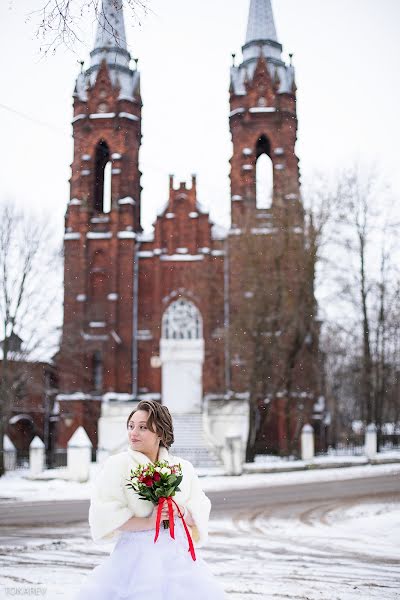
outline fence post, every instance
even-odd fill
[[[301,438],[301,458],[305,461],[314,459],[314,432],[313,427],[309,424],[305,424],[302,429]]]
[[[375,423],[371,423],[366,427],[365,439],[365,443],[364,450],[365,454],[368,459],[372,459],[376,456],[377,452],[377,431]]]
[[[15,446],[7,434],[3,435],[3,447],[4,463],[4,467],[6,471],[11,470],[15,470],[16,466],[17,451]]]
[[[35,436],[32,441],[29,448],[29,459],[30,471],[31,475],[37,475],[43,472],[45,463],[45,445],[41,439],[37,436]]]
[[[84,428],[80,425],[71,437],[67,445],[67,466],[70,479],[82,482],[88,481],[89,477],[91,460],[92,444]]]

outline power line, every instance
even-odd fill
[[[0,107],[4,110],[12,113],[18,116],[36,124],[50,129],[58,133],[62,133],[64,135],[68,135],[67,131],[58,127],[30,116],[22,112],[0,103]]]

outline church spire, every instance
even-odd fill
[[[105,62],[107,66],[112,85],[120,88],[119,99],[129,100],[133,101],[140,94],[139,83],[139,73],[136,65],[130,66],[131,56],[127,48],[123,8],[123,0],[101,0],[101,9],[98,14],[98,21],[94,47],[90,54],[90,67],[79,75],[76,83],[75,94],[81,101],[87,101],[87,92],[95,83],[102,64]]]
[[[260,47],[262,47],[262,51],[265,58],[282,63],[281,57],[282,45],[278,43],[272,8],[271,0],[250,0],[250,5],[245,43],[242,48],[243,54],[243,62],[252,61],[257,60],[260,53]]]
[[[97,30],[95,42],[95,49],[102,48],[121,48],[125,50],[127,49],[126,43],[124,19],[123,14],[122,0],[102,0],[101,12],[99,14]]]
[[[98,22],[94,48],[91,53],[91,67],[98,67],[104,59],[109,66],[116,66],[129,67],[130,55],[127,48],[123,10],[123,0],[102,0],[101,6],[101,10],[98,16]]]
[[[273,15],[271,3],[271,0],[251,0],[248,21],[246,39],[246,44],[252,42],[258,42],[267,40],[271,40],[277,42],[277,38]]]

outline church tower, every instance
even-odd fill
[[[298,445],[302,425],[313,419],[313,407],[317,390],[317,359],[318,337],[315,315],[312,254],[309,250],[303,207],[300,194],[299,163],[295,150],[297,131],[295,68],[282,60],[282,46],[278,40],[270,0],[251,0],[245,43],[242,48],[243,60],[238,66],[232,64],[230,82],[230,109],[229,120],[233,149],[231,160],[231,228],[229,232],[230,292],[230,323],[231,387],[235,393],[248,391],[256,425],[259,451],[292,452]]]
[[[136,270],[136,239],[140,231],[140,173],[138,164],[141,139],[141,103],[139,71],[127,48],[121,0],[103,0],[94,47],[90,55],[90,66],[78,75],[73,98],[74,115],[72,120],[74,144],[70,198],[65,217],[64,253],[65,257],[64,287],[65,291],[63,336],[59,356],[60,391],[58,399],[62,416],[57,443],[63,447],[77,425],[85,426],[93,445],[97,443],[97,421],[103,399],[131,399],[135,387],[137,366],[134,342],[135,313],[137,309]]]

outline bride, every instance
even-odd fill
[[[222,600],[226,598],[222,587],[202,558],[188,551],[190,535],[195,548],[203,546],[208,539],[208,525],[211,503],[203,491],[193,465],[188,461],[169,454],[168,449],[174,441],[172,418],[167,407],[153,401],[141,401],[127,418],[128,450],[106,458],[94,483],[89,511],[89,523],[93,539],[97,542],[115,540],[116,544],[111,554],[90,573],[75,600],[143,600],[149,596],[154,600],[209,600]],[[153,463],[158,460],[181,465],[183,478],[173,499],[181,511],[173,504],[175,539],[171,537],[171,530],[160,527],[159,538],[154,543],[157,512],[157,507],[147,500],[140,499],[138,494],[126,486],[131,470],[138,466]],[[164,502],[160,519],[169,520],[168,507]],[[188,527],[185,531],[183,519]]]

